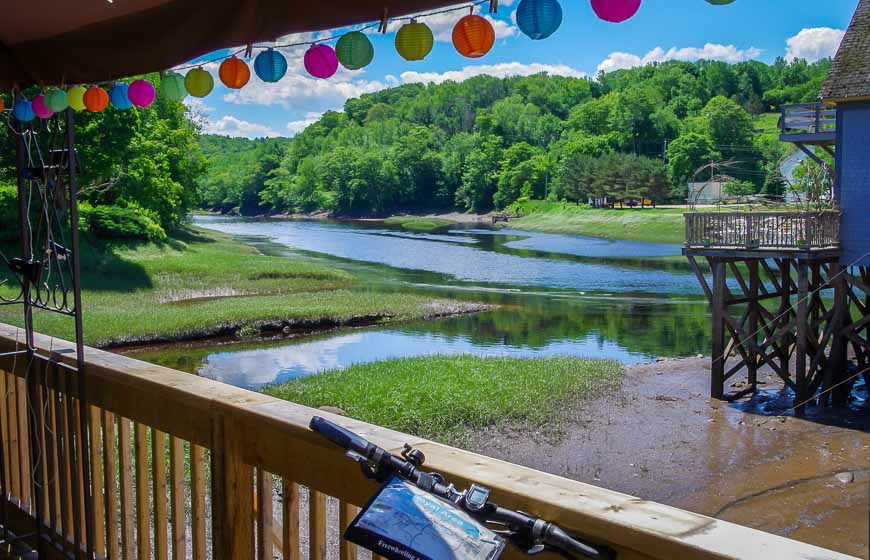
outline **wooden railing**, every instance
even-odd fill
[[[742,249],[787,250],[833,249],[839,247],[840,214],[837,210],[816,212],[702,212],[685,214],[686,246],[692,248],[731,248]]]
[[[803,104],[786,105],[781,107],[780,129],[783,135],[810,134],[808,135],[831,134],[836,131],[836,109],[829,105],[818,103],[807,103]]]
[[[5,510],[10,526],[31,534],[35,517],[34,483],[40,484],[43,528],[54,551],[76,552],[87,538],[82,467],[83,452],[91,459],[93,500],[93,548],[101,558],[148,558],[291,559],[358,558],[356,548],[338,539],[339,532],[376,489],[342,453],[306,428],[314,410],[202,378],[89,348],[84,373],[72,371],[74,349],[69,343],[37,336],[38,359],[32,362],[19,356],[0,356],[0,391]],[[407,441],[425,451],[428,467],[460,485],[476,482],[493,488],[493,498],[503,505],[529,511],[559,523],[585,537],[615,547],[621,560],[742,558],[842,559],[846,556],[798,542],[470,453],[376,426],[319,412],[393,451]],[[77,375],[86,375],[90,445],[86,449],[77,427]],[[42,453],[37,465],[31,461],[27,411],[42,419],[47,429],[37,432]],[[20,349],[18,329],[0,323],[0,354]],[[511,549],[506,558],[523,557]],[[64,557],[58,552],[45,557]]]

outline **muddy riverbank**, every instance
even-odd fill
[[[781,383],[771,374],[760,374],[765,389],[754,398],[731,404],[709,400],[709,359],[669,360],[627,367],[623,387],[610,395],[579,403],[561,438],[553,442],[541,434],[484,432],[476,435],[470,449],[512,462],[800,540],[867,559],[870,516],[870,404],[865,385],[858,386],[852,406],[846,410],[810,410],[806,419],[797,419],[787,410],[791,402],[781,394]]]

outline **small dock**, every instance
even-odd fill
[[[491,220],[492,224],[496,224],[500,222],[508,223],[511,219],[520,218],[519,214],[500,213],[496,213],[491,216]]]

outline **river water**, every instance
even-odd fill
[[[249,389],[348,365],[392,358],[437,354],[509,355],[522,357],[564,355],[612,358],[630,364],[661,356],[682,357],[710,351],[708,310],[695,277],[686,270],[661,270],[669,265],[651,265],[647,259],[679,255],[679,246],[516,231],[458,228],[430,234],[406,232],[381,225],[316,221],[262,220],[206,216],[196,218],[195,225],[231,234],[269,253],[300,256],[347,269],[364,278],[357,289],[381,292],[398,291],[496,304],[496,311],[435,321],[420,321],[388,327],[342,331],[322,336],[272,342],[174,347],[139,353],[138,357]]]

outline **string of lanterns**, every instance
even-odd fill
[[[147,107],[153,103],[157,92],[148,80],[138,79],[129,84],[117,82],[108,91],[98,86],[75,86],[68,89],[53,87],[29,100],[20,96],[13,101],[12,114],[17,121],[28,122],[36,118],[49,119],[55,114],[70,108],[76,111],[102,112],[110,104],[118,110]],[[467,58],[480,58],[491,50],[495,42],[495,31],[489,19],[473,13],[477,6],[489,2],[491,13],[497,10],[497,0],[478,0],[472,4],[415,16],[400,27],[395,38],[395,48],[401,57],[409,61],[423,60],[434,48],[434,36],[430,27],[416,20],[429,16],[460,10],[470,10],[470,14],[460,18],[452,30],[452,42],[458,53]],[[339,36],[334,48],[324,42],[333,38],[279,47],[309,46],[303,57],[304,68],[314,78],[327,79],[338,71],[339,65],[349,70],[359,70],[370,64],[374,57],[374,47],[364,31],[376,27],[384,33],[387,29],[386,15],[379,25],[374,24]],[[516,23],[521,32],[532,40],[547,39],[560,28],[563,17],[562,8],[558,0],[520,0],[516,10]],[[203,62],[191,67],[185,76],[171,70],[162,75],[159,87],[163,96],[172,101],[181,101],[188,95],[200,98],[210,95],[215,85],[213,75],[202,68]],[[265,83],[279,82],[287,73],[288,63],[283,54],[274,47],[258,47],[261,51],[255,58],[253,64],[254,73]],[[592,9],[601,20],[620,24],[632,17],[639,11],[642,0],[590,0]],[[221,61],[218,76],[222,84],[231,89],[241,89],[251,79],[251,69],[245,61],[238,57],[239,51],[209,62]],[[728,5],[736,0],[704,0],[711,5]],[[248,45],[246,54],[250,55],[254,45]],[[4,110],[3,98],[0,96],[0,111]]]

